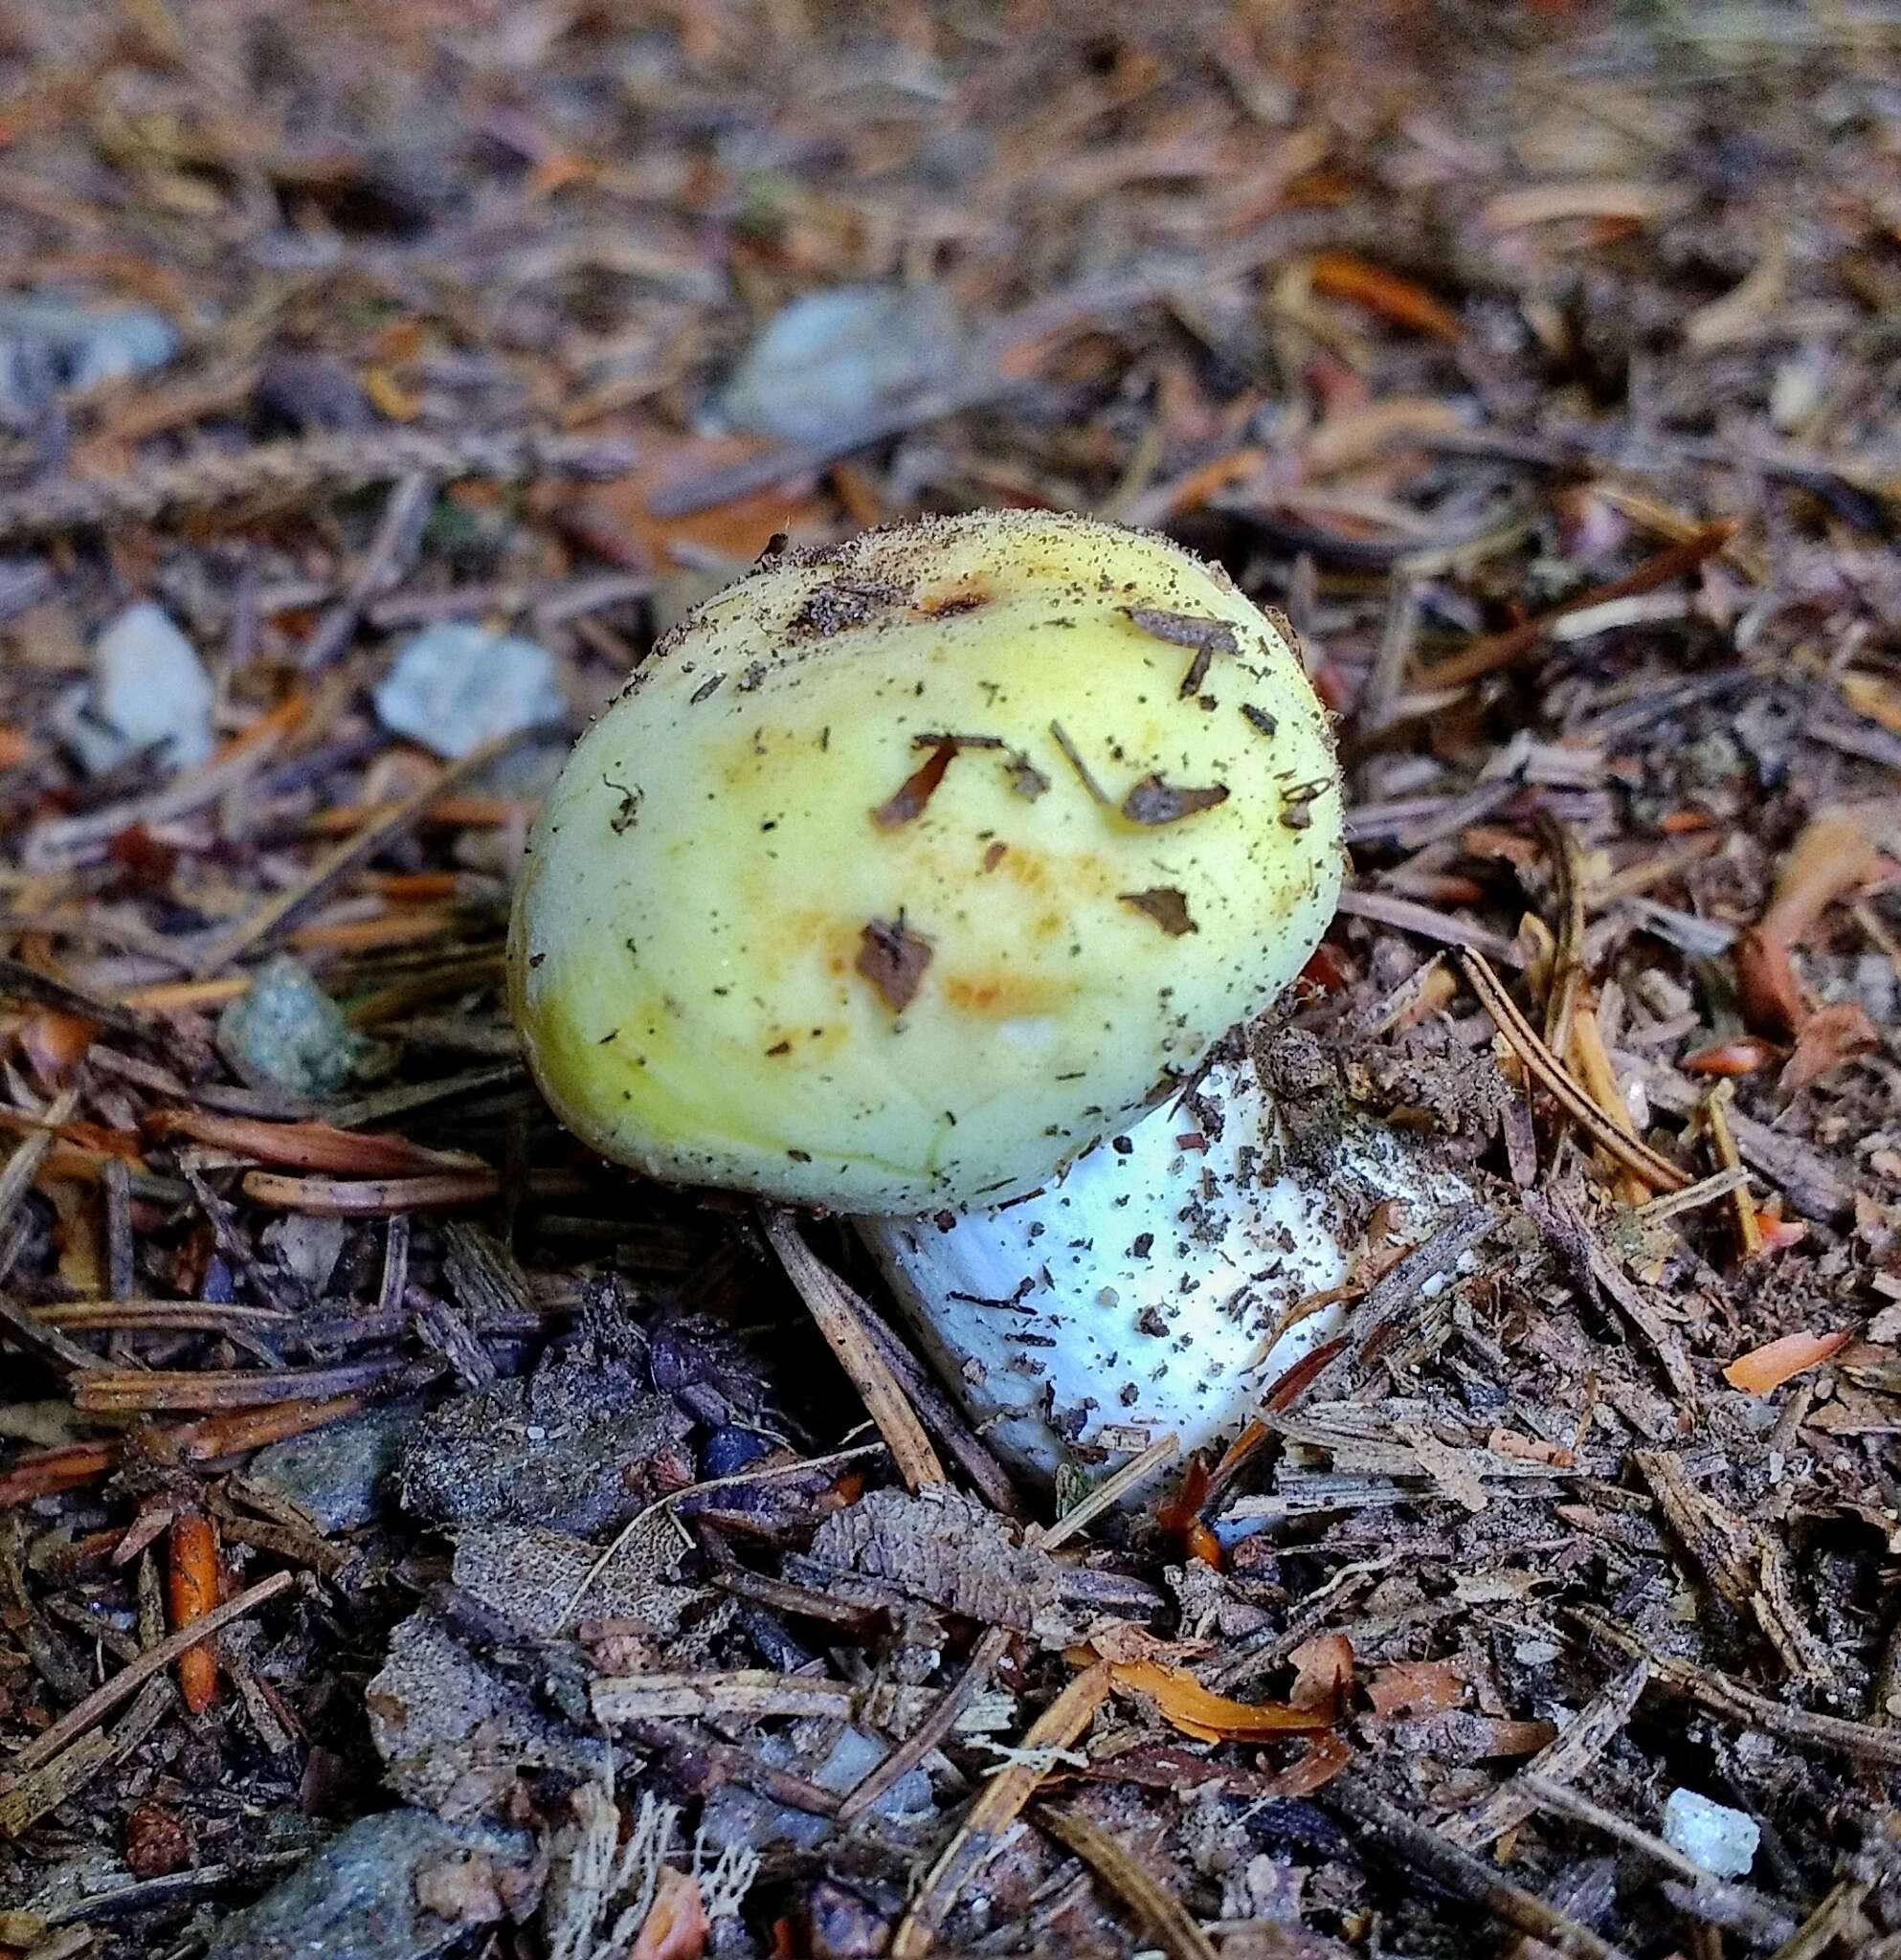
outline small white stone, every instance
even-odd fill
[[[1759,1843],[1760,1826],[1745,1814],[1713,1801],[1681,1786],[1671,1792],[1665,1805],[1663,1835],[1666,1842],[1705,1871],[1722,1878],[1739,1878],[1750,1870]]]
[[[551,654],[533,640],[502,636],[464,621],[435,624],[409,642],[374,691],[375,708],[385,726],[449,759],[463,757],[489,740],[564,719],[567,709]]]
[[[101,773],[136,751],[161,744],[160,761],[172,768],[192,768],[207,760],[212,750],[213,684],[191,644],[161,608],[148,602],[133,606],[108,627],[94,646],[92,689],[82,713],[72,719],[65,732],[83,765],[92,773]]]
[[[51,293],[15,300],[0,300],[0,408],[19,412],[26,404],[14,371],[22,352],[36,366],[43,363],[56,388],[82,394],[107,383],[155,370],[169,363],[179,348],[179,335],[168,320],[147,307],[96,305]]]
[[[722,406],[734,426],[795,442],[820,442],[931,388],[951,384],[963,359],[962,329],[953,303],[942,287],[925,284],[914,286],[845,285],[810,293],[790,301],[768,323],[740,363],[724,392]]]

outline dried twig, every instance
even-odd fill
[[[144,1122],[146,1134],[159,1137],[180,1137],[261,1163],[302,1170],[372,1177],[396,1177],[438,1171],[488,1169],[465,1152],[431,1149],[399,1135],[368,1133],[315,1122],[280,1122],[219,1114],[198,1106],[154,1110]]]
[[[1539,811],[1537,827],[1551,856],[1559,921],[1545,1016],[1544,1039],[1554,1056],[1565,1056],[1571,1051],[1571,1025],[1583,983],[1583,943],[1586,921],[1582,851],[1575,831],[1548,809]]]
[[[1726,1080],[1711,1084],[1700,1112],[1700,1121],[1720,1168],[1718,1176],[1731,1178],[1732,1209],[1739,1252],[1746,1260],[1761,1252],[1762,1233],[1730,1118],[1734,1084]]]
[[[1719,1170],[1677,1192],[1652,1200],[1638,1208],[1637,1215],[1646,1223],[1662,1223],[1673,1217],[1747,1190],[1751,1174],[1739,1163],[1730,1168]]]
[[[950,1734],[958,1718],[987,1684],[991,1675],[1008,1648],[1014,1633],[1006,1626],[991,1626],[979,1637],[961,1674],[908,1736],[848,1793],[837,1812],[841,1826],[876,1803]]]
[[[919,1420],[906,1397],[886,1359],[863,1332],[862,1319],[871,1312],[806,1245],[790,1213],[769,1209],[762,1212],[762,1229],[834,1354],[861,1394],[906,1485],[914,1491],[925,1484],[945,1482],[944,1471]]]
[[[866,1337],[887,1364],[908,1402],[992,1508],[1018,1522],[1025,1516],[1023,1503],[1002,1465],[932,1378],[919,1365],[873,1305],[854,1292],[844,1292],[845,1303],[853,1309]]]
[[[224,1627],[288,1591],[296,1583],[294,1574],[279,1571],[247,1589],[150,1648],[104,1683],[60,1720],[30,1741],[13,1761],[18,1769],[31,1771],[50,1761],[132,1694],[149,1676],[165,1668]]]
[[[412,1369],[416,1365],[401,1355],[386,1355],[326,1367],[249,1371],[198,1370],[164,1370],[94,1367],[75,1386],[75,1405],[85,1413],[121,1414],[163,1411],[226,1411],[296,1401],[312,1401],[358,1392]]]
[[[1526,1211],[1562,1260],[1576,1285],[1593,1301],[1609,1302],[1653,1357],[1674,1395],[1687,1407],[1696,1400],[1696,1380],[1679,1338],[1619,1259],[1610,1253],[1562,1192],[1526,1194]]]
[[[621,1552],[652,1520],[685,1500],[715,1490],[771,1481],[820,1472],[884,1452],[886,1445],[883,1442],[853,1447],[819,1458],[703,1481],[665,1494],[632,1518],[597,1557],[573,1591],[554,1623],[557,1628],[564,1628],[571,1621],[581,1602]]]
[[[1463,685],[1513,665],[1536,649],[1559,621],[1572,614],[1615,599],[1642,593],[1687,575],[1721,550],[1736,533],[1738,521],[1726,518],[1704,526],[1692,537],[1667,546],[1629,573],[1584,590],[1525,623],[1479,640],[1445,660],[1428,663],[1417,678],[1420,685],[1436,689]]]
[[[0,1298],[0,1336],[11,1335],[17,1344],[68,1370],[90,1370],[100,1367],[99,1357],[67,1338],[52,1321],[18,1303]]]
[[[137,1015],[83,989],[10,957],[0,956],[0,999],[22,999],[94,1022],[116,1033],[138,1038],[148,1036],[151,1031]]]
[[[1537,1802],[1538,1807],[1596,1830],[1635,1850],[1690,1884],[1692,1900],[1699,1894],[1717,1907],[1718,1923],[1747,1928],[1764,1939],[1786,1940],[1796,1929],[1793,1919],[1750,1888],[1716,1878],[1665,1841],[1561,1782],[1527,1770],[1516,1778],[1521,1788]]]
[[[1596,1608],[1578,1606],[1566,1609],[1571,1618],[1620,1651],[1646,1662],[1654,1682],[1684,1695],[1711,1712],[1805,1748],[1901,1768],[1901,1731],[1790,1706],[1754,1692],[1717,1671],[1651,1650],[1636,1634]]]
[[[1082,1501],[1063,1513],[1056,1523],[1034,1533],[1035,1542],[1049,1551],[1080,1533],[1099,1516],[1122,1503],[1143,1482],[1176,1460],[1180,1453],[1179,1438],[1172,1432],[1152,1441],[1146,1448],[1100,1482]]]
[[[1828,1157],[1801,1139],[1730,1107],[1726,1119],[1740,1157],[1781,1191],[1791,1206],[1804,1216],[1823,1220],[1839,1219],[1853,1209],[1855,1190]],[[1652,1106],[1679,1119],[1696,1118],[1704,1103],[1704,1090],[1673,1071],[1652,1062],[1637,1061],[1620,1051],[1619,1059],[1638,1077]]]
[[[80,1088],[77,1082],[63,1089],[36,1121],[34,1128],[12,1152],[0,1171],[0,1231],[4,1231],[32,1185],[54,1144],[59,1127],[71,1121],[79,1103]]]
[[[1866,1936],[1867,1928],[1860,1909],[1873,1887],[1866,1879],[1839,1881],[1795,1931],[1778,1947],[1769,1960],[1821,1960],[1838,1942]],[[1867,1945],[1859,1945],[1853,1949],[1867,1955],[1872,1949]]]
[[[1647,1183],[1665,1191],[1677,1192],[1691,1183],[1689,1175],[1643,1142],[1621,1131],[1560,1063],[1526,1019],[1481,952],[1462,951],[1458,958],[1470,986],[1501,1033],[1528,1069],[1567,1112],[1610,1155]]]
[[[95,1777],[137,1748],[178,1704],[173,1683],[162,1675],[146,1681],[132,1706],[111,1731],[92,1730],[44,1763],[28,1769],[15,1757],[12,1767],[20,1771],[0,1793],[0,1838],[19,1837],[30,1825],[70,1800]]]
[[[1477,955],[1488,955],[1501,964],[1518,965],[1520,957],[1512,942],[1498,933],[1434,907],[1388,893],[1349,886],[1340,893],[1338,909],[1348,916],[1363,918],[1424,939],[1434,944],[1466,949]]]
[[[1037,1807],[1035,1821],[1085,1862],[1129,1909],[1171,1960],[1218,1960],[1216,1947],[1175,1896],[1140,1864],[1120,1841],[1077,1809],[1044,1805]]]
[[[1075,1676],[1026,1733],[1015,1758],[990,1779],[925,1881],[891,1943],[891,1960],[926,1960],[961,1891],[981,1870],[1048,1772],[1048,1751],[1067,1748],[1083,1735],[1109,1692],[1110,1679],[1107,1663],[1098,1662]]]
[[[610,1726],[638,1719],[727,1717],[753,1721],[772,1716],[851,1718],[856,1708],[856,1690],[831,1680],[783,1675],[760,1668],[690,1674],[657,1674],[601,1679],[593,1684],[590,1701],[596,1719]]]
[[[1625,1960],[1621,1950],[1534,1894],[1506,1880],[1496,1869],[1374,1792],[1361,1776],[1349,1772],[1333,1778],[1316,1798],[1323,1808],[1335,1811],[1354,1825],[1382,1838],[1412,1866],[1492,1913],[1495,1918],[1573,1960]]]
[[[309,704],[304,696],[293,694],[226,745],[219,753],[145,796],[72,816],[42,821],[28,834],[22,856],[34,869],[52,869],[108,844],[111,838],[132,829],[169,821],[214,802],[236,789],[267,762],[305,719]],[[146,1033],[136,1017],[120,1011],[105,1024]]]
[[[1491,1843],[1530,1816],[1536,1808],[1536,1797],[1522,1784],[1526,1773],[1538,1773],[1556,1781],[1571,1782],[1584,1775],[1628,1722],[1650,1678],[1647,1663],[1638,1660],[1610,1682],[1566,1726],[1561,1734],[1476,1807],[1449,1820],[1446,1834],[1464,1845],[1475,1847]]]
[[[502,1194],[503,1173],[492,1169],[471,1169],[400,1178],[344,1180],[325,1177],[301,1177],[259,1171],[246,1173],[240,1187],[245,1197],[257,1205],[321,1216],[356,1217],[387,1216],[398,1213],[459,1208],[487,1202]]]
[[[548,474],[604,477],[627,468],[632,457],[626,445],[533,431],[448,434],[394,428],[371,433],[322,434],[231,454],[210,452],[138,468],[116,477],[56,479],[0,498],[0,543],[43,538],[76,530],[152,522],[189,510],[207,509],[257,499],[302,499],[320,493],[342,494],[418,473],[446,480],[475,476],[508,478]]]
[[[439,486],[433,476],[420,472],[404,475],[391,490],[376,530],[344,593],[319,622],[301,651],[300,665],[307,673],[323,670],[346,649],[368,602],[396,583],[418,540]]]
[[[1363,1368],[1380,1339],[1400,1316],[1416,1306],[1425,1284],[1456,1270],[1465,1254],[1495,1227],[1498,1215],[1488,1207],[1477,1207],[1457,1214],[1384,1274],[1354,1306],[1342,1338],[1312,1353],[1320,1358],[1317,1365],[1302,1372],[1292,1392],[1275,1397],[1268,1406],[1280,1412],[1308,1398],[1322,1378],[1350,1354],[1354,1368]]]
[[[377,852],[416,822],[449,787],[479,773],[524,740],[523,731],[491,740],[443,768],[426,784],[380,813],[324,857],[302,878],[200,948],[193,962],[193,971],[201,977],[214,973],[264,942],[350,869]]]
[[[1389,583],[1380,635],[1373,664],[1354,705],[1351,732],[1353,744],[1356,747],[1383,730],[1413,657],[1419,635],[1423,580],[1396,571]]]

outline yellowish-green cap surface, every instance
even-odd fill
[[[1342,867],[1339,781],[1326,717],[1285,634],[1217,570],[1165,539],[1042,512],[989,512],[884,529],[769,562],[682,621],[580,742],[538,819],[515,909],[509,955],[513,1007],[535,1078],[567,1125],[605,1154],[656,1175],[876,1214],[986,1202],[1037,1187],[1071,1153],[1121,1128],[1298,972],[1333,913]]]

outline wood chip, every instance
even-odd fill
[[[944,1472],[922,1425],[883,1357],[864,1334],[860,1318],[870,1311],[806,1245],[790,1213],[768,1209],[761,1213],[766,1236],[823,1336],[863,1399],[907,1486],[914,1492],[927,1484],[944,1482]]]
[[[662,1718],[727,1719],[749,1722],[772,1717],[816,1717],[850,1720],[856,1708],[856,1692],[841,1683],[754,1669],[717,1671],[703,1674],[660,1673],[597,1680],[589,1692],[594,1717],[611,1728],[637,1720]]]
[[[1580,1606],[1567,1609],[1568,1616],[1614,1648],[1646,1663],[1652,1682],[1683,1695],[1709,1712],[1745,1727],[1755,1727],[1800,1748],[1901,1769],[1901,1730],[1817,1713],[1769,1699],[1713,1669],[1651,1650],[1635,1633],[1598,1609]]]

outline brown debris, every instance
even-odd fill
[[[1127,1904],[1157,1945],[1173,1960],[1216,1960],[1216,1948],[1169,1887],[1154,1877],[1116,1839],[1080,1810],[1044,1805],[1034,1812],[1037,1822],[1090,1866],[1099,1879]]]
[[[907,1485],[913,1490],[944,1484],[944,1472],[889,1361],[865,1330],[870,1317],[841,1281],[812,1254],[788,1213],[769,1210],[764,1218],[766,1236],[838,1361],[860,1391]]]
[[[1031,1634],[1045,1647],[1067,1646],[1081,1631],[1073,1611],[1062,1602],[1062,1570],[1048,1553],[1031,1543],[1017,1543],[1007,1524],[984,1506],[946,1486],[912,1498],[894,1491],[875,1492],[822,1524],[813,1541],[811,1556],[821,1568],[874,1578],[907,1597],[980,1621]]]
[[[922,1960],[931,1949],[957,1897],[995,1854],[1009,1825],[1021,1815],[1049,1771],[1042,1752],[1066,1748],[1085,1733],[1108,1693],[1107,1664],[1100,1662],[1077,1674],[1023,1735],[1019,1759],[993,1775],[968,1812],[959,1828],[925,1880],[890,1947],[892,1960]]]
[[[1830,904],[1867,880],[1880,859],[1863,822],[1852,810],[1835,809],[1821,811],[1802,830],[1783,860],[1768,908],[1738,941],[1735,956],[1744,1007],[1754,1026],[1766,1035],[1784,1039],[1800,1035],[1811,1013],[1794,971],[1791,954],[1811,936]]]
[[[1119,901],[1152,919],[1167,936],[1177,937],[1198,930],[1189,912],[1186,896],[1178,887],[1152,887],[1137,892],[1118,894]]]
[[[1150,636],[1193,650],[1193,657],[1177,690],[1179,699],[1188,700],[1199,694],[1217,655],[1232,655],[1237,651],[1233,630],[1226,622],[1143,607],[1123,608],[1131,624]]]
[[[917,994],[935,950],[930,941],[911,928],[901,912],[895,921],[873,919],[861,930],[861,947],[855,963],[855,970],[871,985],[894,1014],[902,1013]]]
[[[1190,788],[1168,785],[1158,774],[1144,778],[1129,791],[1119,807],[1125,819],[1149,828],[1172,824],[1225,802],[1231,792],[1222,785]]]
[[[872,812],[872,822],[882,830],[893,830],[914,820],[921,815],[963,745],[954,738],[945,736],[936,742],[926,761],[883,803]]]

